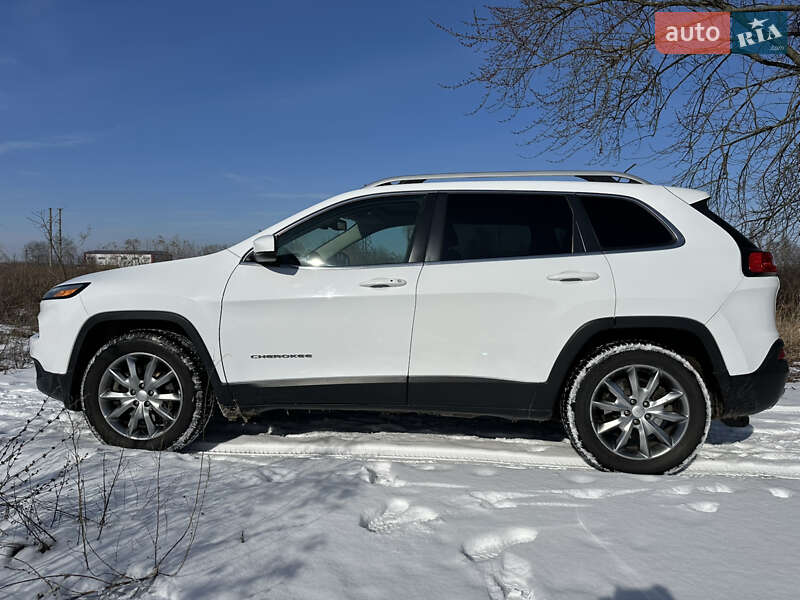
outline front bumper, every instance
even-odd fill
[[[36,372],[36,384],[38,389],[47,396],[63,402],[67,408],[73,409],[77,408],[73,404],[71,396],[71,377],[68,373],[64,374],[51,373],[45,370],[38,360],[34,359],[34,364]]]
[[[762,363],[756,371],[748,374],[727,377],[719,382],[722,402],[720,418],[738,417],[752,415],[768,409],[775,405],[783,394],[789,371],[788,361],[779,357],[783,350],[783,340],[777,340],[771,347]]]

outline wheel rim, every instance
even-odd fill
[[[100,410],[106,422],[118,433],[130,439],[147,440],[158,437],[170,429],[176,421],[181,408],[183,395],[180,382],[175,371],[164,359],[148,353],[129,353],[115,360],[105,371],[100,381],[98,392]]]
[[[590,404],[591,424],[595,433],[605,447],[615,454],[627,459],[648,460],[665,454],[678,444],[685,434],[689,423],[690,411],[687,395],[682,386],[664,370],[651,366],[637,364],[619,368],[602,379],[593,392]]]

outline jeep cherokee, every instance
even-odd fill
[[[711,419],[744,417],[774,406],[783,391],[789,368],[775,324],[775,300],[779,284],[773,258],[708,209],[707,193],[652,184],[627,173],[581,171],[414,175],[386,179],[323,201],[226,250],[202,257],[105,271],[78,277],[48,291],[41,303],[38,334],[30,340],[39,389],[83,413],[91,429],[104,442],[130,448],[177,449],[189,444],[203,429],[216,403],[229,419],[278,408],[379,410],[543,420],[560,418],[575,449],[595,468],[641,473],[674,473],[689,464],[707,433]]]

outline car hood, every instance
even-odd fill
[[[231,252],[224,250],[216,253],[200,257],[106,270],[76,277],[64,283],[90,283],[88,287],[75,297],[81,300],[89,314],[108,311],[136,310],[159,310],[179,312],[189,303],[197,304],[219,305],[229,276],[241,260]]]
[[[67,280],[62,284],[83,283],[142,283],[148,281],[166,283],[167,279],[174,277],[182,278],[194,276],[204,269],[211,268],[221,264],[235,264],[239,259],[236,255],[226,249],[213,254],[190,258],[123,267],[111,268],[81,275]]]

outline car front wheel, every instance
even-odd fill
[[[180,449],[193,441],[202,430],[210,417],[213,400],[198,358],[188,340],[174,333],[154,330],[143,330],[128,333],[112,339],[100,348],[90,361],[85,371],[81,392],[83,411],[91,429],[101,441],[117,446],[151,450]]]

